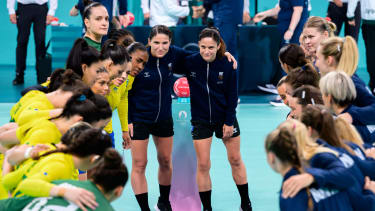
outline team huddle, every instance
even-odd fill
[[[212,211],[211,201],[210,152],[213,135],[222,140],[227,150],[228,159],[241,201],[240,210],[247,211],[252,210],[245,166],[240,153],[240,128],[236,116],[236,109],[238,102],[238,76],[236,59],[226,50],[225,44],[216,28],[204,28],[198,36],[199,52],[193,52],[171,45],[172,33],[168,26],[158,25],[151,28],[147,46],[139,43],[131,32],[123,29],[108,31],[108,12],[101,3],[94,2],[87,5],[83,13],[85,32],[83,38],[78,38],[71,49],[64,69],[56,69],[45,83],[24,89],[20,100],[10,110],[10,122],[0,127],[1,176],[0,193],[0,210],[114,210],[109,203],[120,197],[129,177],[135,197],[142,211],[150,210],[145,172],[147,165],[147,151],[150,135],[155,144],[159,166],[158,177],[160,195],[155,210],[173,210],[169,200],[172,176],[173,123],[172,112],[172,87],[174,73],[183,75],[187,78],[190,88],[192,137],[197,159],[196,181],[203,210]],[[322,18],[310,17],[304,26],[300,39],[301,45],[291,44],[282,47],[279,53],[279,62],[287,75],[280,80],[277,86],[279,94],[291,111],[286,120],[266,137],[265,146],[269,165],[284,177],[279,199],[281,210],[375,210],[375,152],[373,145],[375,138],[375,98],[356,74],[358,62],[358,50],[356,42],[349,36],[342,38],[334,37],[335,25]],[[115,138],[111,118],[116,108],[121,125],[122,148],[131,150],[132,164],[130,177],[121,157],[115,149]]]
[[[273,131],[268,134],[265,143],[265,148],[268,162],[272,169],[283,176],[283,180],[279,198],[280,210],[375,210],[375,171],[375,160],[374,148],[375,134],[373,125],[375,125],[375,98],[365,84],[356,74],[358,62],[358,48],[355,40],[350,35],[343,38],[334,36],[335,25],[323,18],[311,16],[305,24],[300,39],[300,45],[292,44],[281,47],[279,54],[279,60],[283,69],[287,75],[280,80],[277,86],[278,92],[286,105],[291,108],[286,121],[282,123]]]
[[[127,181],[130,176],[132,188],[141,210],[150,210],[148,202],[148,192],[145,171],[147,164],[147,148],[150,135],[155,143],[159,165],[158,178],[160,194],[155,210],[172,210],[169,199],[172,175],[172,163],[173,129],[171,88],[173,83],[173,73],[185,75],[190,85],[192,134],[197,156],[197,183],[204,210],[212,210],[211,204],[210,151],[213,134],[223,140],[228,152],[228,158],[241,200],[240,210],[251,210],[245,166],[240,155],[240,130],[236,117],[236,110],[238,98],[237,81],[237,63],[233,56],[228,52],[218,30],[214,28],[205,28],[198,36],[200,52],[193,52],[171,45],[172,33],[168,27],[161,25],[154,26],[151,30],[147,47],[137,41],[132,33],[124,29],[108,31],[108,13],[103,5],[94,1],[85,7],[83,18],[86,32],[83,37],[76,40],[71,49],[64,69],[56,69],[45,83],[27,88],[22,93],[22,97],[10,110],[10,122],[0,127],[2,172],[0,190],[0,210],[113,210],[110,202],[120,197]],[[117,109],[121,125],[122,147],[131,150],[132,168],[129,175],[121,157],[115,149],[115,138],[111,120],[112,114]],[[105,36],[109,36],[106,41],[101,40]]]

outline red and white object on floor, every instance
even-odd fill
[[[188,82],[186,77],[182,77],[175,81],[173,89],[175,93],[178,97],[189,97],[190,95],[190,91]]]

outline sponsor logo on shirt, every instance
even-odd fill
[[[319,201],[326,199],[338,193],[338,191],[336,190],[320,189],[311,188],[310,191],[313,198],[316,203],[319,203]]]
[[[351,168],[349,167],[353,166],[354,162],[352,158],[346,154],[341,154],[339,157],[339,158],[346,168]]]
[[[190,77],[196,78],[196,72],[190,72]]]
[[[219,72],[217,84],[223,84],[223,78],[224,80],[223,72]]]
[[[150,77],[150,73],[148,72],[144,72],[144,77],[146,78]]]

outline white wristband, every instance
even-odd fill
[[[32,152],[33,147],[28,147],[25,152],[24,154],[24,158],[26,159],[30,158],[31,150]]]

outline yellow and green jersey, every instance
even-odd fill
[[[25,94],[11,109],[10,113],[11,119],[10,121],[13,122],[17,122],[15,121],[19,119],[18,118],[20,114],[26,107],[28,105],[34,102],[41,100],[46,97],[44,92],[43,92],[36,90],[32,90]]]
[[[73,158],[71,154],[58,153],[54,153],[43,157],[37,161],[28,162],[27,164],[20,168],[4,176],[2,183],[5,189],[13,192],[13,197],[19,197],[25,195],[35,197],[45,197],[49,196],[50,191],[54,184],[50,183],[55,180],[68,179],[77,179],[77,170],[74,166]]]
[[[60,139],[62,135],[55,124],[47,119],[43,118],[41,118],[36,121],[29,122],[26,124],[22,125],[17,128],[16,133],[18,140],[20,140],[20,144],[27,144],[32,146],[38,144],[56,144],[60,142]]]
[[[134,81],[134,77],[130,75],[128,75],[127,79],[124,83],[117,87],[118,86],[112,85],[110,87],[110,92],[107,98],[112,110],[118,109],[118,113],[121,125],[122,131],[128,131],[128,92],[131,88]],[[112,133],[113,129],[112,128],[112,120],[105,126],[104,130],[109,133]]]
[[[27,196],[16,198],[12,198],[5,200],[0,200],[0,210],[15,211],[21,210],[26,211],[38,211],[53,210],[76,211],[80,211],[80,209],[74,204],[65,200],[64,198],[60,197],[51,197],[35,198]],[[114,211],[114,210],[110,203],[104,196],[94,183],[90,181],[85,181],[63,180],[53,181],[53,183],[59,186],[68,187],[77,187],[82,188],[91,192],[95,195],[95,199],[98,204],[98,207],[96,207],[95,211]],[[92,211],[92,209],[86,207],[87,210]]]

